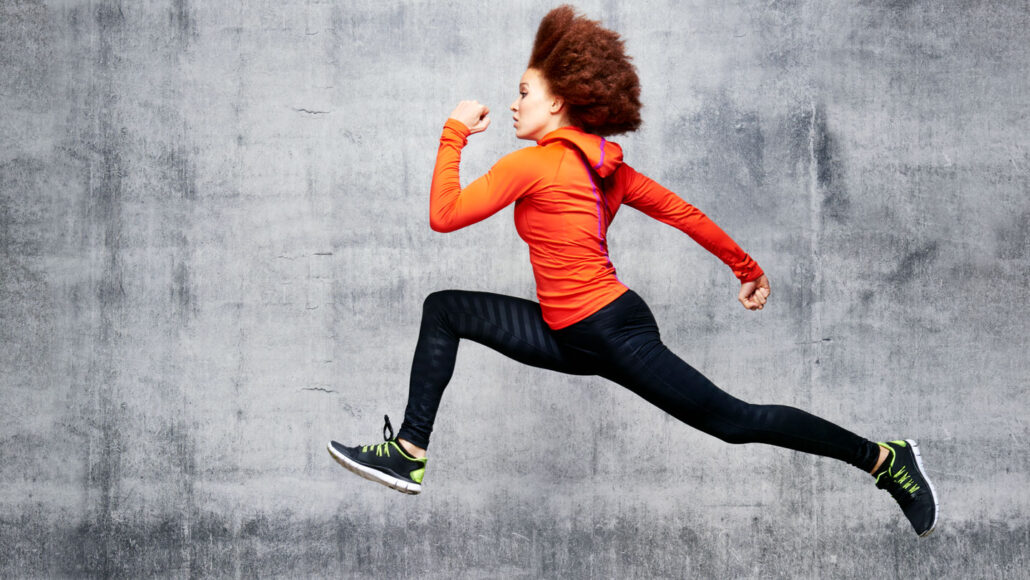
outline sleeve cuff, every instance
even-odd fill
[[[451,136],[458,139],[463,147],[467,142],[467,137],[471,134],[471,130],[463,123],[453,118],[448,118],[444,126],[443,137]]]
[[[746,283],[756,280],[765,274],[762,269],[753,258],[748,255],[747,254],[745,260],[733,269],[736,276],[742,283]]]
[[[761,268],[756,266],[750,275],[745,277],[741,281],[746,283],[747,282],[755,281],[756,280],[764,275],[764,273]]]

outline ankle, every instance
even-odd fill
[[[875,475],[880,469],[888,456],[889,452],[887,448],[883,445],[879,445],[879,457],[874,467],[870,472],[870,474]]]
[[[398,438],[397,441],[405,452],[412,457],[418,459],[425,458],[426,454],[425,449],[418,447],[406,440]]]

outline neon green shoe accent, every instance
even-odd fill
[[[421,468],[411,472],[410,475],[411,479],[417,483],[421,483],[425,472],[425,467]]]
[[[875,478],[878,483],[881,476],[886,473],[893,473],[893,469],[895,456],[895,452],[892,446],[907,447],[906,441],[902,440],[894,440],[896,441],[882,442],[877,442],[877,445],[889,451],[888,459],[886,457],[880,468],[879,473],[875,474]]]
[[[877,444],[889,451],[889,458],[885,459],[880,471],[875,477],[877,485],[880,481],[880,478],[886,475],[903,489],[911,494],[913,494],[921,488],[914,480],[907,471],[907,467],[902,467],[898,472],[894,472],[894,460],[896,456],[895,452],[892,446],[907,447],[907,442],[903,440],[886,442]]]
[[[386,442],[376,445],[366,445],[362,446],[361,451],[362,453],[366,452],[370,449],[374,449],[377,456],[381,456],[385,454],[388,458],[390,455],[389,445],[387,444],[391,442]]]
[[[421,464],[423,466],[409,473],[411,479],[415,482],[421,484],[425,471],[425,466],[427,463],[427,458],[416,458],[410,455],[394,440],[393,442],[402,456],[407,459]]]

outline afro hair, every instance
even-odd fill
[[[635,67],[625,53],[623,41],[616,32],[602,27],[600,23],[576,14],[575,9],[567,4],[550,11],[542,20],[538,29],[528,67],[539,71],[547,82],[552,93],[563,98],[568,106],[570,121],[585,131],[604,137],[636,130],[641,124],[640,86]]]

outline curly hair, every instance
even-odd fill
[[[617,33],[601,26],[599,22],[577,15],[573,6],[563,5],[550,11],[540,22],[528,66],[539,71],[547,82],[552,93],[563,98],[568,106],[570,121],[587,132],[606,137],[636,130],[641,124],[640,84],[635,68],[624,49],[624,42]]]

